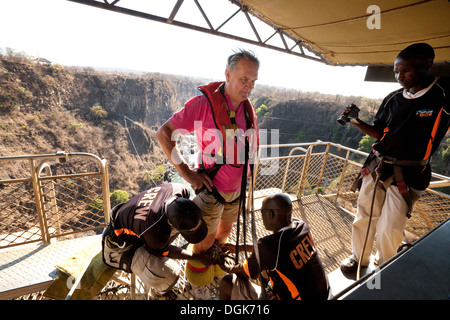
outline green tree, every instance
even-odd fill
[[[147,175],[146,183],[151,185],[156,184],[158,184],[163,179],[165,171],[164,165],[158,165],[155,169],[150,172],[146,171]]]
[[[95,105],[90,108],[90,110],[95,117],[100,118],[105,118],[107,115],[107,111],[103,109],[100,105]]]
[[[111,193],[110,196],[111,207],[113,207],[118,204],[127,202],[129,199],[130,198],[128,192],[123,190],[113,190],[115,191]]]
[[[444,161],[448,161],[450,158],[450,146],[448,146],[444,149],[443,149],[441,154]],[[445,140],[446,143],[450,143],[450,138]]]
[[[100,126],[103,127],[105,126],[105,122],[104,120],[107,116],[107,111],[103,109],[100,105],[95,105],[90,108],[91,113],[97,120]]]
[[[97,198],[92,201],[89,206],[90,206],[90,210],[94,213],[98,213],[103,210],[104,207],[103,200],[99,198]]]
[[[369,136],[370,135],[366,135],[364,136],[363,136],[359,143],[359,145],[358,150],[361,151],[365,152],[369,152],[372,150],[372,146],[376,139]]]
[[[269,110],[269,106],[268,108],[265,104],[261,104],[261,106],[260,107],[256,109],[256,113],[258,117],[263,117]]]

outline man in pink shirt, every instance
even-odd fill
[[[202,190],[193,200],[202,210],[203,216],[208,226],[208,235],[204,240],[194,246],[193,251],[197,253],[205,252],[213,245],[215,240],[221,243],[225,243],[234,223],[237,219],[242,176],[244,171],[244,141],[248,139],[250,146],[250,152],[253,156],[256,152],[259,136],[256,114],[252,105],[248,98],[258,77],[259,61],[251,52],[241,50],[229,57],[225,72],[226,82],[213,82],[199,87],[203,95],[196,96],[187,102],[182,110],[177,112],[166,122],[161,126],[156,135],[159,142],[168,158],[183,178],[197,190]],[[200,150],[199,163],[203,169],[219,169],[214,177],[206,171],[190,168],[183,160],[176,143],[176,135],[185,134],[196,131],[197,144]],[[205,270],[205,268],[192,268],[198,271]],[[214,167],[214,163],[223,165]]]

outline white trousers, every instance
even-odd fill
[[[374,203],[373,207],[372,220],[370,227],[366,246],[361,264],[365,266],[369,265],[370,255],[372,251],[374,238],[376,238],[377,259],[375,263],[380,264],[387,260],[397,253],[397,249],[402,243],[404,236],[404,231],[407,219],[406,215],[408,208],[405,201],[395,185],[390,185],[386,191],[378,184],[376,191]],[[371,175],[364,176],[357,203],[357,213],[353,223],[352,244],[353,256],[358,262],[362,251],[369,221],[370,213],[375,182]]]

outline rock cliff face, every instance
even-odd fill
[[[118,116],[125,115],[130,118],[141,122],[147,126],[156,126],[160,125],[168,119],[174,111],[180,109],[187,100],[198,93],[196,86],[201,83],[192,79],[151,74],[147,74],[142,76],[110,75],[106,74],[98,75],[79,74],[75,75],[75,81],[80,90],[72,92],[70,99],[70,105],[74,105],[80,104],[85,106],[100,105],[112,115]]]
[[[150,182],[164,166],[166,174],[157,183],[168,178],[172,169],[155,137],[156,130],[162,124],[189,99],[199,94],[197,86],[209,80],[158,74],[143,74],[107,71],[96,71],[91,68],[75,68],[56,65],[43,65],[28,61],[6,60],[0,53],[0,156],[53,153],[57,151],[92,153],[108,160],[111,190],[122,189],[134,194],[151,186]],[[318,140],[336,142],[356,149],[363,134],[351,125],[342,126],[335,121],[346,105],[353,102],[360,106],[364,119],[370,122],[380,102],[360,97],[343,97],[300,92],[258,85],[251,95],[257,110],[260,128],[279,129],[279,143],[310,142]],[[448,174],[450,148],[443,144],[433,159],[434,166],[439,166],[438,172]],[[195,159],[193,155],[196,140],[187,137],[180,148],[191,165]],[[11,166],[2,171],[0,179],[18,176],[21,170],[20,166]],[[445,161],[441,160],[442,148],[447,148]]]
[[[111,190],[122,189],[132,194],[149,187],[148,176],[160,165],[168,169],[167,160],[155,137],[156,130],[163,123],[191,97],[198,94],[197,87],[202,81],[180,77],[156,74],[132,74],[105,72],[98,72],[88,68],[83,69],[69,68],[57,65],[42,65],[30,62],[9,61],[4,59],[0,61],[0,156],[53,153],[59,150],[70,152],[89,152],[106,159],[109,167]],[[22,168],[12,166],[6,170],[8,177],[17,176]]]
[[[268,129],[279,129],[280,136],[279,137],[280,143],[305,142],[312,142],[317,140],[328,141],[345,145],[354,148],[358,148],[358,142],[362,139],[363,133],[353,126],[349,125],[341,126],[336,120],[342,112],[342,106],[330,102],[318,101],[306,98],[281,102],[271,108],[264,116],[259,118],[260,127]]]

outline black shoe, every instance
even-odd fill
[[[358,261],[356,261],[353,257],[349,257],[342,261],[340,268],[343,273],[349,274],[353,274],[357,272],[358,266]],[[367,268],[367,266],[362,266],[364,265],[360,266],[363,268]]]
[[[176,292],[172,289],[167,292],[163,294],[158,293],[157,291],[152,288],[151,289],[151,296],[153,300],[176,300],[178,296]]]

